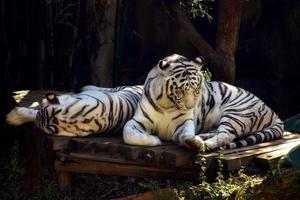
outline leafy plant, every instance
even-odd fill
[[[181,5],[185,8],[188,14],[191,18],[196,18],[198,17],[205,18],[209,21],[211,22],[213,19],[213,18],[210,13],[210,12],[212,9],[211,4],[216,0],[191,0],[187,1],[181,1]]]
[[[212,75],[210,71],[207,69],[206,69],[202,71],[203,76],[205,80],[210,81],[212,79]]]
[[[222,149],[218,151],[217,161],[218,169],[216,178],[215,182],[211,183],[207,182],[206,171],[206,162],[203,154],[198,154],[197,163],[200,167],[199,178],[200,183],[196,185],[192,185],[187,188],[182,189],[177,192],[179,197],[184,197],[187,199],[212,199],[216,200],[231,199],[250,199],[251,195],[255,195],[256,187],[260,185],[264,179],[264,178],[253,176],[249,176],[244,173],[243,169],[238,172],[235,176],[231,175],[226,180],[223,174],[223,165],[222,161],[223,155],[223,151]]]

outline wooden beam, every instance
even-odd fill
[[[119,176],[131,176],[138,177],[165,178],[176,179],[193,180],[197,179],[198,175],[198,171],[191,168],[181,168],[160,166],[142,165],[138,165],[134,163],[130,162],[122,162],[118,161],[112,162],[107,162],[107,160],[99,161],[101,160],[95,161],[84,159],[76,158],[78,159],[72,159],[68,158],[63,162],[56,159],[55,165],[55,169],[59,172],[63,171],[67,172],[84,173],[101,174]]]
[[[60,190],[65,191],[70,191],[71,187],[72,177],[72,173],[67,171],[58,171],[57,178],[58,178],[58,182]]]
[[[223,159],[225,166],[228,171],[232,171],[240,169],[242,166],[246,166],[249,162],[253,160],[253,158],[258,156],[259,155],[272,152],[281,150],[281,153],[286,152],[292,148],[300,144],[300,139],[297,140],[292,142],[288,142],[284,144],[280,144],[276,146],[271,146],[263,148],[257,149],[248,150],[246,151],[233,154],[225,155]]]

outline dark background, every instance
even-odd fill
[[[102,75],[98,77],[100,81],[94,81],[92,64],[95,57],[102,58],[97,51],[103,44],[98,33],[106,29],[109,24],[105,20],[106,16],[105,11],[109,6],[105,0],[98,1],[86,0],[54,0],[50,1],[40,0],[28,0],[24,1],[12,0],[2,0],[0,12],[1,19],[0,26],[0,58],[1,104],[1,117],[11,109],[14,104],[11,100],[10,95],[12,91],[24,89],[51,89],[67,91],[77,91],[86,84],[101,84]],[[236,53],[236,79],[235,84],[249,90],[261,98],[284,119],[300,112],[299,97],[300,85],[298,81],[300,75],[299,71],[300,61],[300,4],[298,0],[277,0],[269,1],[252,0],[243,2],[243,7],[239,43]],[[113,60],[113,64],[107,67],[112,69],[111,82],[100,86],[109,86],[142,84],[146,74],[160,59],[173,53],[179,53],[191,58],[197,57],[197,51],[180,32],[177,25],[162,5],[162,1],[156,0],[147,0],[133,1],[122,1],[117,6],[117,14],[115,25]],[[211,23],[205,18],[199,17],[191,19],[197,29],[211,46],[215,45],[217,18],[217,3],[210,3],[212,19]]]

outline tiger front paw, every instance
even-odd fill
[[[215,150],[217,147],[216,142],[212,141],[214,140],[209,139],[204,141],[205,147],[206,150],[209,151]]]
[[[203,140],[198,136],[195,136],[195,137],[187,139],[185,141],[186,146],[193,151],[198,152],[204,152],[205,150],[205,144]]]

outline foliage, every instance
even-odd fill
[[[181,5],[185,8],[188,14],[191,18],[196,18],[198,17],[205,18],[209,21],[211,22],[213,19],[212,14],[211,16],[210,12],[212,9],[212,3],[216,0],[191,0],[187,1],[181,1]]]
[[[19,184],[21,176],[24,174],[24,170],[19,168],[19,151],[18,153],[19,146],[18,142],[15,141],[13,146],[11,149],[10,154],[10,158],[9,163],[5,166],[2,165],[0,169],[0,189],[1,187],[0,194],[0,198],[3,199],[17,199],[19,194],[21,190],[20,184]]]
[[[205,80],[210,81],[212,79],[212,75],[210,71],[207,69],[206,69],[202,71],[203,76]]]
[[[225,179],[223,172],[223,166],[222,162],[223,152],[221,149],[218,153],[217,163],[218,167],[217,175],[214,182],[210,183],[206,181],[207,178],[205,174],[206,172],[206,162],[202,154],[198,155],[197,163],[200,167],[200,175],[199,180],[201,181],[199,184],[186,186],[184,189],[179,189],[178,195],[186,199],[212,199],[216,200],[221,199],[219,200],[230,199],[251,199],[251,196],[255,194],[255,189],[262,183],[263,179],[259,177],[253,176],[248,176],[241,170],[234,176],[230,175],[228,179]]]
[[[41,200],[39,199],[48,200],[55,200],[59,199],[64,200],[68,200],[69,198],[65,193],[60,192],[57,184],[54,178],[55,176],[54,174],[48,171],[44,171],[43,177],[42,184],[41,188],[37,188],[37,193],[32,196],[25,194],[24,189],[27,189],[23,180],[24,176],[24,169],[22,166],[19,149],[19,144],[16,140],[11,148],[10,153],[9,160],[1,160],[0,173],[0,199],[3,200],[11,199],[18,200]]]

